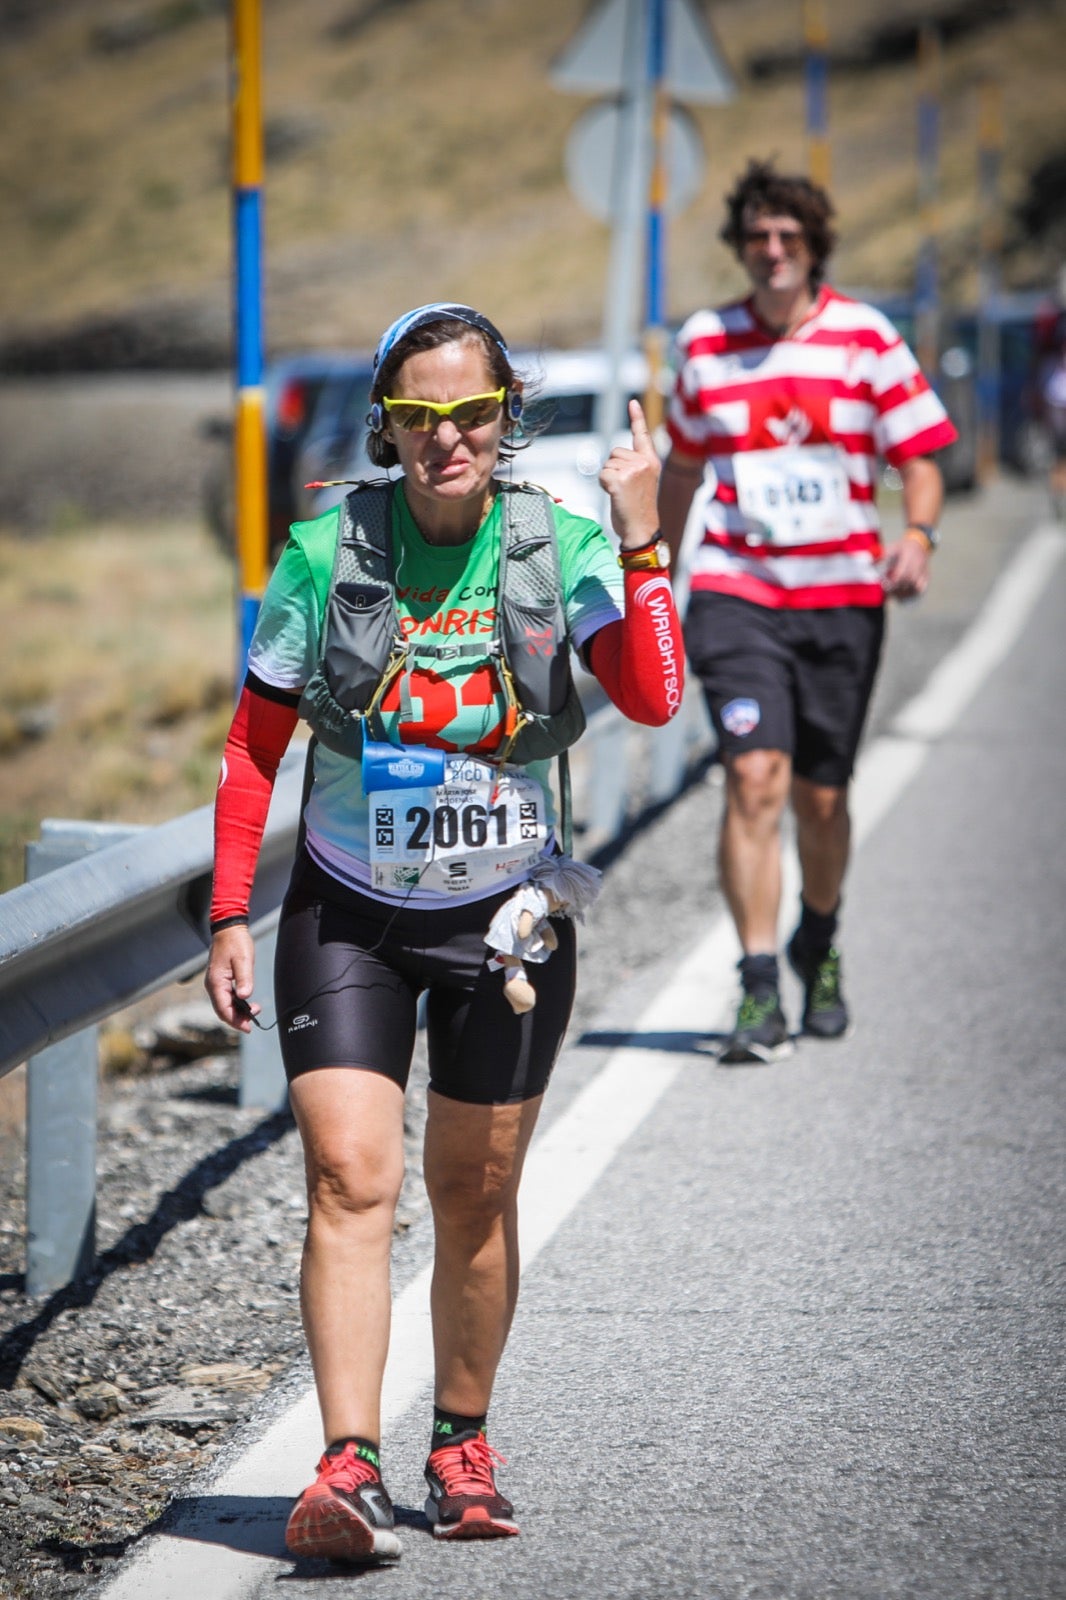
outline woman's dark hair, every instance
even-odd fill
[[[453,318],[444,317],[440,320],[416,326],[410,333],[400,338],[389,351],[375,375],[370,392],[370,404],[380,403],[389,392],[390,387],[403,365],[410,356],[455,342],[477,343],[484,354],[494,388],[502,387],[509,392],[516,386],[517,377],[504,350],[491,335],[479,328]],[[383,433],[369,431],[366,444],[367,454],[374,465],[385,468],[397,465],[399,459],[394,446]],[[499,447],[500,460],[511,460],[516,448],[508,433]]]
[[[779,174],[772,163],[752,160],[726,199],[727,215],[719,236],[740,258],[744,243],[744,212],[749,209],[757,215],[790,215],[802,224],[807,247],[814,259],[810,274],[811,288],[817,288],[824,279],[826,263],[836,243],[836,233],[832,226],[835,210],[825,190],[804,176]]]

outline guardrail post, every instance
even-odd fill
[[[651,758],[649,778],[649,799],[654,804],[661,804],[673,798],[681,787],[687,762],[688,736],[685,711],[683,705],[670,722],[651,731]]]
[[[713,738],[702,695],[689,690],[677,714],[668,724],[652,731],[652,755],[649,779],[649,799],[654,804],[662,804],[674,798],[680,790],[685,778],[693,747],[707,747]]]
[[[50,1294],[91,1270],[95,1252],[95,1179],[98,1065],[98,1029],[92,1025],[31,1057],[28,1062],[27,1099],[26,1294],[33,1297]],[[48,820],[41,823],[42,840],[29,843],[26,850],[26,877],[28,881],[142,830],[122,825]]]
[[[607,712],[590,720],[586,736],[590,763],[587,825],[591,843],[598,844],[612,840],[621,833],[625,820],[627,796],[627,745],[629,738],[629,726],[622,717]]]
[[[242,1107],[260,1107],[272,1110],[285,1108],[288,1101],[288,1090],[276,1029],[261,1029],[254,1026],[250,1033],[240,1037],[240,1069],[239,1102]],[[263,996],[271,995],[277,929],[276,918],[269,930],[256,939],[256,1002],[263,1004]],[[268,1024],[274,1020],[272,1004],[264,1004],[263,1020]]]

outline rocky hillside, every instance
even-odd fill
[[[401,307],[443,294],[482,303],[515,339],[563,343],[597,335],[607,260],[608,230],[583,212],[567,188],[562,164],[568,133],[585,102],[554,90],[547,72],[586,14],[581,0],[542,0],[534,9],[498,0],[263,0],[268,340],[271,346],[366,345]],[[229,315],[227,0],[0,0],[0,79],[7,117],[0,157],[0,213],[6,264],[0,295],[0,353],[7,371],[211,365],[226,361]],[[1066,244],[1066,132],[1060,107],[1066,0],[896,0],[889,21],[882,0],[826,0],[831,32],[830,117],[834,184],[844,235],[834,273],[839,282],[891,290],[909,284],[916,246],[915,23],[925,15],[941,20],[943,39],[943,213],[945,277],[959,297],[975,292],[977,88],[989,73],[1002,82],[1005,126],[1006,276],[1014,285],[1050,285]],[[804,163],[802,0],[704,0],[703,8],[741,90],[728,107],[695,108],[707,155],[702,192],[670,228],[669,307],[672,316],[736,286],[736,271],[716,239],[722,190],[750,154],[777,154],[784,165]]]

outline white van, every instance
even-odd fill
[[[523,421],[528,440],[516,453],[512,469],[514,478],[538,484],[573,511],[600,521],[606,507],[597,479],[606,454],[596,427],[598,398],[607,382],[607,357],[602,349],[513,354],[513,365],[526,382],[527,403]],[[647,382],[647,362],[642,354],[633,351],[623,362],[615,439],[630,440],[626,406],[631,396],[643,400]]]

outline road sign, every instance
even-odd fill
[[[612,222],[612,239],[605,307],[604,345],[608,356],[608,380],[600,399],[597,425],[605,455],[609,449],[619,407],[621,360],[633,343],[637,275],[641,259],[642,217],[647,216],[648,310],[655,323],[661,322],[664,211],[678,208],[694,195],[702,176],[702,145],[691,122],[669,114],[670,100],[721,103],[735,97],[735,84],[701,15],[690,0],[601,0],[549,73],[553,86],[566,92],[607,94],[613,103],[596,107],[579,121],[567,152],[568,176],[577,196],[595,214]]]
[[[623,145],[621,126],[623,111],[615,101],[603,101],[584,112],[570,132],[564,166],[570,187],[585,209],[601,220],[608,221],[618,217],[623,174],[619,171],[619,158]],[[671,213],[679,212],[697,195],[704,169],[702,137],[692,117],[679,106],[670,110],[666,149],[668,181],[664,208]]]
[[[700,104],[720,104],[734,99],[737,85],[719,50],[709,25],[689,0],[666,0],[666,47],[663,89],[674,100]],[[631,0],[602,0],[550,71],[550,81],[561,91],[583,94],[624,92],[627,86],[626,61],[626,39]]]

